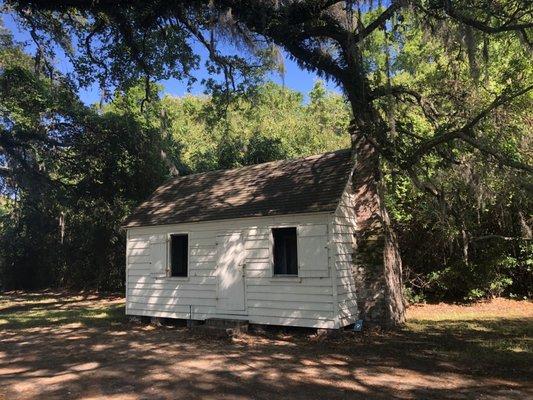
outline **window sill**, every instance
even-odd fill
[[[296,275],[287,275],[283,276],[281,275],[277,275],[279,276],[274,276],[270,278],[270,282],[280,282],[301,283],[301,277],[300,277]]]

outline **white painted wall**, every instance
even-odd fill
[[[336,314],[339,326],[346,326],[356,321],[358,314],[354,277],[355,272],[352,259],[353,255],[356,250],[355,236],[356,220],[354,206],[354,195],[350,179],[340,200],[337,209],[332,217],[331,230],[331,256],[333,260],[335,274],[334,291],[336,294]]]
[[[200,320],[213,317],[244,319],[253,323],[328,328],[335,328],[353,319],[349,314],[354,310],[354,302],[346,287],[349,282],[344,246],[347,239],[346,217],[338,210],[334,213],[299,214],[280,216],[236,219],[128,229],[126,284],[126,314],[176,318],[189,318],[192,311],[192,318]],[[220,255],[217,237],[228,232],[241,232],[244,245],[244,311],[222,311],[218,299],[218,276],[217,265]],[[273,277],[271,227],[298,227],[298,248],[299,270],[298,277]],[[185,278],[167,277],[165,270],[168,265],[167,238],[170,233],[187,233],[189,237],[189,276]]]

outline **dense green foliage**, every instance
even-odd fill
[[[421,154],[416,164],[403,155],[400,165],[387,163],[386,183],[389,190],[388,207],[396,226],[404,265],[404,280],[412,299],[468,300],[503,294],[532,296],[533,290],[532,193],[531,172],[521,170],[523,165],[531,165],[533,144],[531,113],[533,105],[533,93],[527,92],[504,106],[492,108],[495,93],[501,93],[499,100],[518,90],[533,79],[533,70],[530,66],[530,55],[515,38],[503,35],[489,38],[477,31],[459,32],[444,29],[442,36],[431,36],[412,16],[406,15],[400,32],[405,35],[402,42],[394,42],[391,35],[399,33],[382,31],[367,42],[367,59],[377,66],[371,78],[378,83],[388,81],[391,87],[408,87],[422,97],[417,99],[405,93],[383,98],[381,102],[387,118],[393,128],[391,138],[407,155],[416,154],[420,140],[431,140],[435,129],[441,138],[447,131],[460,130],[469,124],[473,115],[482,115],[476,129],[471,129],[464,142],[444,142],[431,154]],[[402,52],[391,61],[386,55],[397,50]],[[515,161],[517,168],[506,168]]]
[[[0,214],[2,234],[0,248],[1,286],[18,288],[36,288],[61,285],[66,286],[109,288],[120,287],[124,271],[124,236],[119,224],[131,208],[145,198],[164,177],[166,172],[159,158],[160,136],[158,132],[143,126],[130,113],[100,112],[80,104],[68,81],[59,78],[50,79],[33,70],[31,60],[14,44],[5,42],[0,51],[0,84],[2,88],[1,136],[4,159],[12,169],[2,180],[3,190],[2,206],[9,212]]]
[[[235,97],[229,105],[224,105],[223,111],[209,96],[188,96],[181,98],[165,96],[160,100],[149,103],[142,114],[139,107],[144,95],[142,87],[136,87],[123,94],[117,94],[110,104],[106,105],[102,111],[119,113],[126,109],[136,115],[139,122],[162,132],[165,142],[165,149],[172,161],[182,173],[198,172],[223,168],[229,168],[275,160],[319,153],[334,149],[349,147],[349,138],[345,135],[350,115],[349,110],[341,96],[327,92],[319,80],[309,95],[309,102],[304,104],[304,95],[271,83],[258,87],[246,95]]]

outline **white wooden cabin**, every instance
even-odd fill
[[[126,314],[131,315],[200,320],[211,318],[243,319],[251,323],[322,328],[338,328],[353,323],[358,315],[354,281],[352,273],[355,220],[352,202],[351,177],[353,163],[348,149],[300,159],[267,163],[225,171],[217,171],[174,178],[163,185],[127,219]]]

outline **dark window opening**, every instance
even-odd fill
[[[170,271],[170,276],[175,277],[187,277],[188,263],[188,235],[171,235],[170,246],[170,262],[171,266]]]
[[[272,231],[274,242],[274,275],[298,275],[297,243],[297,232],[296,228],[273,228]]]

